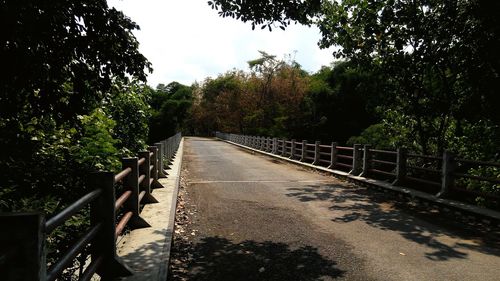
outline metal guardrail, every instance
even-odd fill
[[[500,167],[500,163],[462,159],[458,159],[449,151],[445,151],[442,156],[425,155],[409,153],[403,148],[399,148],[395,151],[374,149],[369,145],[354,144],[353,147],[339,146],[334,141],[330,144],[323,144],[319,142],[309,143],[305,140],[298,142],[294,139],[290,140],[216,132],[218,138],[227,140],[271,153],[328,168],[344,170],[353,175],[367,177],[381,177],[392,181],[392,185],[404,185],[413,182],[429,186],[432,190],[436,190],[435,197],[441,197],[457,191],[499,200],[500,195],[474,190],[469,190],[455,186],[456,180],[463,179],[486,182],[493,184],[500,184],[500,178],[476,175],[470,174],[471,168],[478,167]],[[264,140],[265,146],[261,145]]]
[[[89,184],[94,190],[88,193],[57,214],[46,220],[44,215],[40,213],[16,213],[0,214],[0,222],[10,227],[2,227],[0,238],[0,247],[2,247],[2,259],[9,260],[12,265],[6,274],[17,274],[17,276],[2,276],[2,280],[26,280],[49,281],[55,280],[71,265],[73,261],[86,247],[90,246],[91,261],[80,276],[80,280],[90,280],[96,272],[105,280],[117,277],[131,275],[131,271],[119,258],[116,253],[116,241],[127,226],[132,229],[141,228],[151,226],[140,215],[140,205],[159,202],[151,195],[152,188],[161,187],[157,179],[167,176],[166,168],[175,155],[181,139],[181,134],[179,133],[150,147],[145,151],[139,152],[137,157],[122,158],[122,170],[116,174],[109,172],[97,172],[89,175]],[[90,228],[61,256],[63,257],[47,268],[46,259],[46,241],[49,235],[73,216],[90,205]],[[117,199],[115,192],[118,184],[122,186],[122,192]],[[14,246],[18,250],[12,250]]]

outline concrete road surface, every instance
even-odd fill
[[[398,203],[397,198],[372,189],[352,185],[343,181],[289,164],[283,163],[266,156],[257,155],[218,140],[199,138],[187,138],[185,142],[184,164],[187,181],[186,191],[197,212],[191,227],[196,230],[193,234],[193,259],[188,275],[190,280],[431,280],[500,280],[500,253],[498,241],[489,237],[499,237],[491,230],[477,231],[442,214],[406,203]]]

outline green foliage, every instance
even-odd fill
[[[148,123],[151,116],[151,110],[148,101],[151,95],[152,89],[145,85],[139,84],[137,82],[129,84],[116,83],[112,89],[110,102],[106,106],[105,110],[112,118],[116,123],[113,133],[113,138],[121,141],[117,145],[120,149],[123,155],[132,156],[135,152],[143,150],[147,147],[146,143],[149,132],[149,128]]]
[[[334,140],[341,143],[346,142],[351,136],[359,134],[364,129],[377,122],[376,108],[382,104],[382,99],[379,98],[382,87],[377,79],[375,74],[358,68],[350,62],[340,62],[330,67],[324,67],[317,73],[311,76],[311,83],[309,84],[308,93],[305,97],[304,104],[305,119],[301,122],[309,125],[303,127],[302,132],[303,137],[312,136],[323,141],[330,141]]]
[[[363,131],[359,136],[351,137],[347,142],[348,145],[359,144],[371,144],[373,148],[378,149],[396,149],[395,141],[388,133],[384,125],[379,123],[380,124],[375,124],[370,126]]]
[[[264,0],[242,1],[226,0],[212,0],[207,3],[214,9],[219,10],[219,15],[223,17],[230,17],[238,19],[244,22],[248,21],[252,23],[252,29],[261,24],[263,29],[267,27],[271,32],[276,22],[282,30],[292,22],[298,22],[304,24],[310,24],[314,15],[319,11],[321,0],[291,0],[276,0],[272,1]]]
[[[188,112],[193,102],[193,91],[191,87],[183,85],[177,82],[172,82],[167,85],[159,84],[155,90],[151,90],[151,97],[149,101],[149,104],[151,108],[151,116],[149,120],[149,142],[152,143],[163,140],[173,135],[181,129],[185,120],[188,116]]]
[[[75,148],[75,158],[78,163],[93,170],[100,170],[117,171],[121,165],[118,157],[118,149],[114,146],[120,141],[115,139],[114,139],[112,135],[116,122],[108,117],[106,115],[102,109],[97,109],[90,115],[81,117],[81,120],[83,131],[78,147]]]
[[[367,0],[333,1],[262,1],[256,6],[232,0],[211,1],[221,16],[229,16],[258,25],[268,25],[274,22],[280,23],[287,20],[303,22],[298,19],[314,18],[313,22],[319,27],[322,37],[319,43],[321,47],[336,46],[334,54],[337,58],[348,59],[350,66],[357,66],[354,76],[367,72],[373,77],[368,79],[376,82],[375,88],[380,93],[374,103],[369,103],[368,107],[379,107],[381,121],[391,127],[397,142],[404,143],[418,151],[426,154],[441,153],[444,149],[455,148],[463,150],[455,145],[467,137],[461,129],[475,123],[489,124],[486,130],[495,132],[482,135],[477,142],[483,144],[477,150],[492,151],[500,148],[498,138],[489,140],[488,135],[499,135],[500,118],[496,108],[500,101],[500,96],[497,92],[500,87],[500,53],[495,50],[500,49],[500,17],[496,14],[500,7],[499,1],[461,0],[450,1],[428,0],[391,0],[371,1]],[[327,113],[318,115],[318,100],[329,98],[340,93],[353,93],[347,70],[344,83],[330,83],[333,89],[340,86],[334,95],[327,95],[327,90],[316,88],[311,89],[318,99],[303,103],[305,108],[311,109],[311,120],[303,123],[319,131],[325,131],[324,125],[332,122]],[[303,6],[316,8],[303,10],[298,15],[293,10]],[[360,110],[363,106],[351,106],[347,110]],[[365,86],[356,88],[354,93],[361,93]],[[331,99],[328,103],[334,112],[339,105],[332,106]],[[361,128],[357,127],[351,134],[357,134]],[[344,128],[326,131],[343,132]],[[360,126],[366,128],[373,120]],[[356,96],[348,94],[348,100]]]
[[[19,115],[42,116],[51,114],[57,123],[72,120],[76,122],[76,116],[89,113],[98,104],[110,87],[115,76],[125,79],[130,76],[145,80],[146,76],[145,72],[150,66],[145,57],[138,52],[138,42],[131,32],[139,27],[122,13],[113,8],[109,8],[105,0],[60,1],[56,4],[46,1],[22,0],[24,1],[3,1],[0,7],[3,27],[7,32],[2,33],[2,46],[0,56],[2,63],[9,66],[8,71],[2,71],[0,87],[0,98],[2,105],[0,116],[10,127],[14,127]]]

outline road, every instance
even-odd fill
[[[498,235],[487,228],[477,232],[474,227],[465,226],[431,209],[420,207],[379,191],[355,185],[262,155],[256,154],[221,141],[201,138],[186,138],[184,157],[187,196],[195,213],[192,224],[192,261],[188,267],[188,280],[470,280],[500,280],[500,252],[497,240],[488,239]]]

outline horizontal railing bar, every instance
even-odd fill
[[[426,155],[422,155],[418,154],[408,153],[407,156],[409,157],[413,157],[429,159],[436,160],[442,160],[442,158],[437,156]]]
[[[316,145],[313,143],[307,143],[306,146],[313,147]]]
[[[310,160],[314,160],[314,157],[305,156],[304,158]]]
[[[371,159],[370,161],[374,163],[377,163],[391,165],[396,165],[397,163],[389,161],[380,160],[376,159]]]
[[[144,162],[145,164],[146,158],[142,158],[138,160],[138,164],[139,166],[143,164]]]
[[[319,152],[320,155],[329,156],[331,155],[331,153],[323,152]]]
[[[326,163],[330,163],[330,160],[320,159],[318,160],[321,162]]]
[[[81,276],[79,280],[80,281],[90,281],[93,276],[102,263],[103,262],[103,258],[104,257],[100,256],[99,257],[92,261],[89,265],[85,270]]]
[[[147,192],[143,190],[143,191],[140,192],[138,197],[138,201],[141,202],[143,198],[146,193]]]
[[[423,167],[411,166],[408,165],[407,168],[415,170],[425,171],[435,173],[441,173],[441,170],[439,170],[428,168]]]
[[[145,178],[145,175],[140,175],[138,179],[138,182],[140,185]]]
[[[335,155],[337,156],[337,158],[349,159],[353,159],[353,156],[344,155],[340,154]]]
[[[72,216],[79,211],[86,205],[91,202],[100,195],[102,191],[99,189],[97,189],[91,192],[90,192],[82,197],[66,208],[48,220],[45,224],[45,232],[48,234],[52,232],[56,228],[65,222],[68,218]]]
[[[467,164],[481,165],[497,167],[500,167],[500,163],[495,162],[483,161],[468,160],[464,159],[455,159],[455,161]]]
[[[320,148],[329,148],[330,150],[331,146],[332,145],[319,145]]]
[[[432,181],[426,180],[419,178],[408,176],[405,177],[405,178],[418,182],[431,185],[437,186],[441,186],[441,183]]]
[[[395,151],[382,150],[376,149],[370,149],[370,152],[383,153],[387,154],[391,154],[395,155],[398,153]]]
[[[491,182],[496,184],[500,184],[500,179],[496,178],[492,178],[479,176],[472,175],[460,173],[453,173],[455,176],[465,178],[477,180],[482,181],[486,181]]]
[[[352,168],[352,165],[347,164],[339,162],[337,162],[333,165],[338,166],[336,165],[349,168]]]
[[[353,147],[348,147],[340,146],[336,146],[336,149],[345,150],[353,150]]]
[[[286,144],[291,144],[291,141],[285,141]]]
[[[381,170],[375,169],[370,169],[367,171],[381,174],[392,176],[396,176],[396,174],[394,173],[389,172]]]
[[[69,249],[60,260],[49,269],[47,276],[47,281],[52,281],[56,279],[68,266],[72,261],[80,252],[97,234],[101,227],[101,223],[98,223],[93,227],[86,232],[73,246],[69,248]]]
[[[134,212],[130,211],[126,213],[125,213],[117,225],[115,231],[115,237],[117,237],[121,235],[126,225],[131,218]]]
[[[117,174],[115,175],[114,180],[115,182],[119,182],[124,178],[129,175],[132,171],[133,170],[129,167],[127,167],[127,168],[123,170]]]
[[[123,193],[116,201],[115,204],[115,211],[119,209],[126,201],[132,195],[132,191],[130,190],[128,190],[124,192]]]

